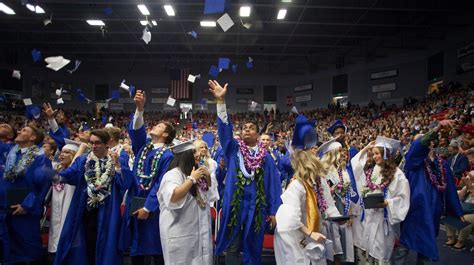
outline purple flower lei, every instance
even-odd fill
[[[435,188],[439,191],[444,191],[446,188],[446,172],[445,168],[442,163],[442,161],[439,157],[438,160],[439,174],[437,174],[433,173],[431,166],[429,163],[428,159],[425,159],[425,167],[427,174],[429,177],[430,181]]]
[[[209,189],[208,184],[205,178],[201,178],[196,181],[196,184],[200,191],[205,192],[207,192]],[[199,163],[199,166],[204,166],[205,163],[203,159],[201,159]]]
[[[317,201],[319,209],[321,213],[324,213],[328,207],[326,200],[324,198],[324,191],[321,184],[321,180],[319,176],[318,178],[317,176],[316,183],[313,184],[313,191],[316,193],[317,197]]]
[[[262,142],[258,143],[259,150],[256,156],[254,157],[250,157],[250,153],[248,147],[244,142],[243,140],[239,139],[238,142],[240,150],[242,154],[244,160],[244,164],[246,168],[251,170],[252,172],[261,167],[261,166],[266,155],[267,151]]]
[[[378,190],[384,191],[383,190],[390,184],[387,182],[385,182],[381,184],[377,184],[373,183],[371,178],[373,173],[374,167],[372,167],[366,170],[365,171],[366,180],[367,186],[371,191]]]

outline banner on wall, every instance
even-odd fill
[[[470,60],[472,61],[469,61],[462,63],[457,66],[457,74],[462,74],[474,70],[474,60]]]
[[[387,99],[391,98],[391,92],[389,91],[385,92],[381,92],[377,94],[377,98],[380,99]]]
[[[311,101],[312,97],[311,95],[305,95],[301,96],[296,96],[295,98],[295,102],[298,103]]]
[[[167,102],[167,98],[152,98],[151,101],[152,104],[165,104]]]
[[[244,98],[237,98],[236,100],[236,104],[238,104],[245,105],[249,103],[250,99]]]
[[[474,52],[474,43],[471,43],[467,45],[458,49],[457,52],[457,58],[460,58],[468,55]]]
[[[253,95],[254,93],[254,89],[252,88],[237,88],[236,90],[236,94],[243,95]]]
[[[313,83],[309,84],[298,86],[294,88],[294,92],[300,92],[313,90],[313,84],[311,84]]]
[[[394,83],[388,83],[384,84],[374,85],[372,87],[372,92],[375,93],[390,91],[396,90],[396,83],[392,82]]]
[[[118,103],[134,103],[134,102],[133,98],[128,98],[129,97],[125,98],[120,98],[118,99]]]
[[[122,103],[109,103],[109,109],[112,110],[123,110],[124,106]]]
[[[169,92],[168,88],[164,87],[165,88],[151,88],[151,93],[160,94],[167,94],[169,93],[168,90]]]
[[[373,80],[388,78],[394,77],[398,76],[398,70],[396,69],[392,69],[394,70],[390,70],[381,72],[372,73],[370,76],[370,79]]]

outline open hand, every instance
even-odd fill
[[[226,83],[223,88],[216,80],[210,80],[208,81],[209,89],[210,91],[217,100],[224,100],[226,95],[227,89],[228,84]]]
[[[42,110],[45,115],[46,115],[48,119],[53,119],[58,111],[59,110],[53,110],[53,109],[50,103],[43,103],[43,110]]]
[[[12,214],[14,216],[20,215],[24,215],[28,212],[19,204],[15,205],[12,205],[11,208],[14,209],[14,210]]]
[[[133,215],[137,215],[137,219],[140,220],[147,220],[149,217],[149,212],[145,211],[144,208],[141,208],[131,214]]]

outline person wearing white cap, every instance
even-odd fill
[[[71,200],[75,190],[75,186],[63,183],[53,182],[52,185],[51,210],[48,244],[48,253],[56,253],[61,233],[69,208]],[[68,139],[64,139],[66,144],[63,147],[59,155],[59,163],[55,166],[55,170],[59,172],[69,167],[72,163],[79,149],[80,143]]]
[[[281,195],[282,203],[277,212],[276,216],[277,224],[274,241],[276,262],[280,265],[308,264],[326,264],[326,260],[334,258],[325,251],[332,252],[333,247],[322,232],[323,218],[340,216],[332,197],[330,189],[324,177],[328,173],[321,161],[314,154],[313,148],[317,143],[318,138],[314,129],[315,125],[313,121],[308,121],[303,115],[299,115],[296,120],[295,130],[292,143],[294,151],[291,157],[291,163],[295,173],[285,192]]]
[[[213,261],[213,247],[211,235],[211,223],[209,203],[202,200],[201,196],[211,190],[216,194],[217,192],[215,185],[216,179],[211,180],[211,176],[209,171],[206,167],[198,165],[201,157],[200,152],[195,151],[193,141],[189,141],[177,145],[173,148],[174,158],[170,166],[170,170],[164,175],[159,189],[157,195],[159,201],[160,211],[159,223],[161,242],[165,264],[176,264],[211,265]]]
[[[356,248],[356,262],[363,264],[390,264],[390,262],[395,242],[398,238],[400,222],[404,220],[408,212],[410,204],[410,188],[407,180],[402,170],[399,169],[394,161],[397,150],[400,149],[400,141],[379,136],[374,143],[372,142],[357,154],[351,161],[355,178],[357,182],[360,194],[364,196],[377,193],[383,194],[383,203],[377,204],[377,208],[365,209],[363,213],[364,218],[362,222],[364,229],[363,235],[360,243]],[[374,163],[368,162],[367,153],[369,149],[372,151]]]
[[[356,222],[359,233],[362,229],[359,220],[359,205],[351,201],[352,188],[351,183],[351,178],[346,167],[346,163],[347,159],[342,145],[336,137],[320,145],[319,150],[322,154],[321,160],[327,171],[325,179],[331,187],[331,192],[336,204],[339,213],[344,216],[351,216],[351,219]],[[324,225],[326,229],[326,234],[333,242],[335,259],[339,265],[341,261],[348,262],[354,262],[353,230],[350,224],[339,224],[335,222],[328,221],[324,221]]]

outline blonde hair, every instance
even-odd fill
[[[207,168],[208,166],[208,159],[211,157],[209,152],[209,148],[206,142],[202,140],[195,140],[193,144],[194,144],[195,150],[198,152],[200,152],[200,148],[203,146],[206,146],[208,151],[207,152],[204,156],[204,162]]]
[[[344,150],[342,148],[338,148],[329,151],[322,156],[321,161],[322,162],[326,170],[328,170],[332,167],[333,167],[337,170],[341,169],[345,169],[346,163],[345,159],[343,155]]]
[[[317,158],[311,150],[296,150],[292,155],[291,164],[295,172],[295,177],[300,180],[308,182],[312,184],[315,184],[318,177],[326,176],[327,171],[324,167],[322,162]]]

